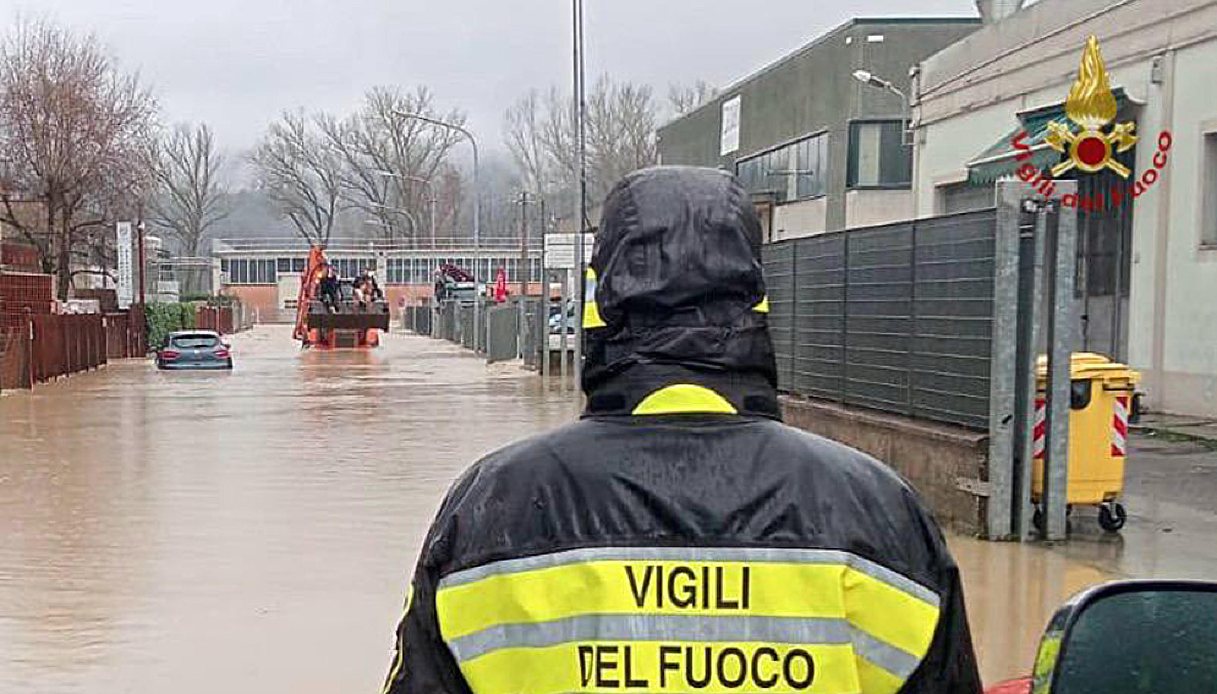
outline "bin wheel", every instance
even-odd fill
[[[1032,524],[1034,528],[1040,536],[1044,536],[1046,533],[1044,512],[1041,507],[1037,505],[1034,509],[1032,520]],[[1071,504],[1067,509],[1066,534],[1072,534],[1072,522],[1071,518],[1073,508]]]
[[[1127,519],[1127,515],[1125,507],[1121,504],[1117,502],[1102,505],[1099,510],[1099,521],[1100,525],[1105,531],[1113,533],[1120,531],[1124,526]]]

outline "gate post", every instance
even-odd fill
[[[1014,460],[1014,437],[1016,418],[1016,380],[1018,341],[1018,306],[1020,225],[1025,185],[1018,181],[998,183],[996,227],[994,245],[994,278],[993,313],[990,361],[989,462],[986,534],[990,540],[1007,540],[1013,532]]]
[[[1042,505],[1045,519],[1045,539],[1051,541],[1064,540],[1067,536],[1067,503],[1070,421],[1071,364],[1076,328],[1075,275],[1077,224],[1077,210],[1062,210],[1059,201],[1051,201],[1049,211],[1050,218],[1048,244],[1049,260],[1046,265],[1050,276],[1049,280],[1048,371],[1047,438]],[[1076,193],[1076,182],[1062,182],[1058,183],[1058,192],[1063,196]]]
[[[31,312],[29,308],[25,308],[24,313],[25,339],[27,371],[27,388],[32,390],[35,384],[36,377],[35,366],[34,324]]]

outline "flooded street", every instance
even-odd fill
[[[285,327],[263,327],[233,339],[237,367],[232,374],[157,373],[147,362],[128,362],[0,399],[0,691],[107,694],[170,691],[180,694],[265,691],[304,694],[377,691],[387,666],[404,585],[427,526],[449,482],[480,454],[575,417],[571,395],[543,390],[539,379],[510,364],[489,367],[448,343],[395,335],[377,352],[301,353]],[[1166,571],[1167,565],[1129,569],[1122,545],[1087,539],[1063,551],[956,538],[952,544],[963,568],[977,647],[989,682],[1027,672],[1039,633],[1052,610],[1071,592],[1113,576]]]

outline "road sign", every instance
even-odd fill
[[[575,265],[575,254],[576,234],[546,234],[544,239],[545,267],[553,269],[573,269]],[[584,248],[585,264],[591,261],[594,242],[594,237],[590,234],[584,234]]]
[[[119,308],[126,309],[134,302],[134,285],[132,237],[133,228],[131,222],[119,222],[116,226],[117,272],[117,297]]]

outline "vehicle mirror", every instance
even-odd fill
[[[1057,612],[1043,637],[1036,660],[1033,690],[1034,694],[1157,694],[1167,692],[1217,692],[1217,584],[1196,582],[1132,581],[1105,585],[1083,593]]]

